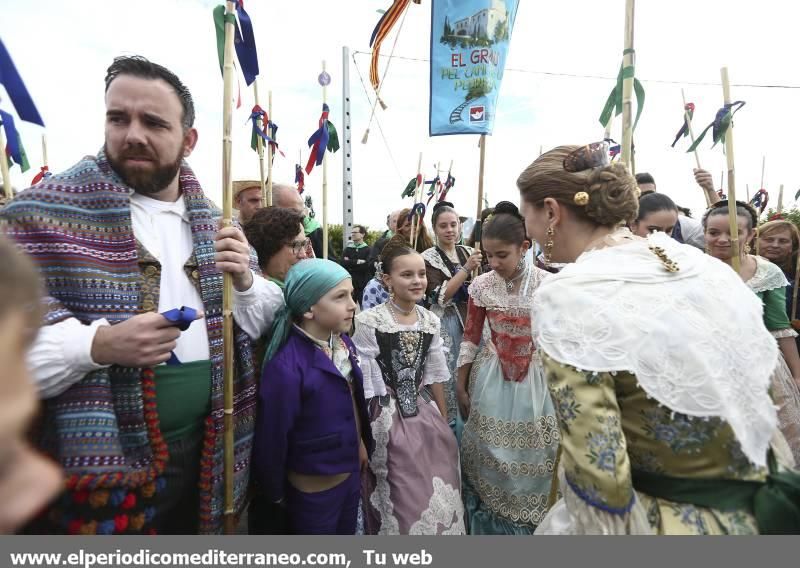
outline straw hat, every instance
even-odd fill
[[[260,190],[261,186],[261,182],[258,180],[238,180],[233,182],[233,197],[234,201],[238,198],[239,194],[244,190],[256,188]]]

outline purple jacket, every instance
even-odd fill
[[[329,358],[304,335],[293,328],[286,343],[265,367],[260,384],[253,455],[254,481],[273,503],[283,498],[287,474],[289,470],[302,474],[315,475],[331,475],[359,472],[359,443],[350,390],[347,382]],[[363,378],[355,353],[355,348],[348,336],[341,335],[350,351],[353,383],[363,441],[371,454],[372,436],[363,387]]]

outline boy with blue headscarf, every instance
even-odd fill
[[[285,280],[285,308],[276,318],[271,332],[259,394],[259,404],[253,456],[256,482],[269,501],[286,509],[290,531],[294,534],[355,534],[361,482],[360,473],[367,463],[372,437],[363,388],[363,380],[354,346],[345,332],[351,328],[356,306],[351,297],[353,289],[349,273],[336,263],[320,259],[300,261],[290,269]]]

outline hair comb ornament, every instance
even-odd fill
[[[591,169],[608,165],[610,162],[608,142],[603,141],[589,144],[579,147],[564,158],[563,163],[564,170],[568,172],[575,173]]]
[[[657,256],[664,266],[668,272],[673,273],[678,272],[680,269],[678,265],[671,259],[667,255],[663,248],[650,244],[649,247],[650,251],[656,256]]]

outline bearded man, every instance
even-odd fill
[[[44,531],[78,534],[165,533],[220,533],[223,514],[223,415],[222,272],[231,273],[235,292],[234,499],[237,512],[244,506],[248,482],[257,386],[250,339],[261,335],[283,303],[280,289],[260,276],[256,259],[239,227],[220,228],[220,212],[212,205],[186,161],[198,141],[192,95],[174,73],[141,57],[116,57],[105,78],[105,145],[97,156],[86,157],[70,169],[24,191],[1,212],[6,231],[37,264],[47,289],[45,324],[30,352],[28,363],[46,406],[38,443],[62,465],[66,475],[66,492],[40,520]],[[184,306],[195,309],[194,323],[188,311],[166,317],[162,313]],[[183,314],[181,326],[173,320]]]

